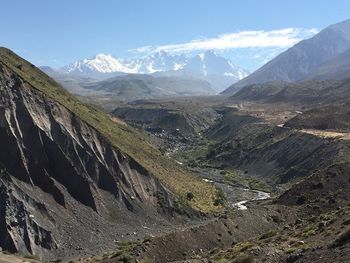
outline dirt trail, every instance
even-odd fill
[[[313,135],[324,138],[332,138],[344,140],[350,140],[350,133],[343,132],[329,131],[320,130],[312,129],[303,129],[299,131],[301,132]]]

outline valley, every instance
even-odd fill
[[[282,100],[278,103],[246,101],[226,96],[198,96],[118,102],[114,104],[110,117],[122,130],[126,129],[142,136],[141,145],[146,141],[155,146],[144,156],[134,152],[128,152],[147,166],[146,156],[160,160],[164,158],[159,164],[182,170],[196,178],[194,184],[203,185],[202,189],[174,190],[184,194],[178,205],[172,206],[171,194],[166,188],[178,189],[182,179],[176,176],[176,181],[170,181],[162,174],[156,187],[161,187],[164,182],[167,187],[150,191],[163,192],[166,196],[158,196],[157,207],[150,215],[151,205],[147,209],[147,220],[133,217],[140,222],[131,224],[129,214],[144,213],[145,201],[136,188],[123,200],[127,212],[124,220],[120,212],[111,219],[99,223],[91,218],[79,219],[93,224],[96,230],[93,242],[84,240],[84,236],[75,232],[64,234],[79,236],[78,248],[70,247],[71,241],[61,241],[55,233],[55,242],[67,242],[64,253],[57,249],[57,257],[75,262],[132,262],[138,260],[148,262],[209,262],[229,258],[237,260],[255,258],[255,262],[273,262],[277,258],[288,260],[296,258],[295,262],[303,262],[310,257],[309,251],[316,251],[321,255],[337,252],[337,247],[330,249],[321,246],[323,234],[328,233],[330,242],[335,238],[335,232],[314,227],[313,210],[317,207],[321,217],[331,221],[334,229],[341,229],[342,223],[348,212],[347,206],[336,211],[343,213],[337,220],[333,220],[334,206],[342,206],[349,196],[340,191],[341,197],[335,197],[327,191],[322,199],[304,196],[305,188],[310,187],[314,190],[327,188],[323,184],[314,186],[311,179],[336,168],[334,185],[341,181],[349,160],[350,144],[346,127],[337,125],[328,128],[323,126],[304,127],[305,118],[315,119],[311,114],[322,115],[310,105],[293,104]],[[90,204],[101,216],[103,211],[98,202],[103,202],[104,210],[112,196],[100,193],[100,197]],[[207,194],[205,188],[216,190],[216,196],[212,198],[211,209],[205,202],[199,203],[195,199],[204,201],[203,196]],[[113,227],[113,219],[118,221],[118,230],[107,229],[107,221]],[[130,151],[129,141],[125,141],[117,146]],[[87,226],[74,225],[75,231],[86,231]],[[102,182],[97,184],[103,191],[116,191],[105,187]],[[135,208],[135,202],[141,198],[142,206]],[[76,201],[85,202],[85,198],[74,197]],[[96,247],[95,239],[104,247]],[[184,239],[193,240],[190,246]],[[318,122],[329,122],[326,117]],[[336,201],[328,204],[327,198]],[[314,234],[306,234],[309,228]],[[24,183],[17,181],[18,188]],[[133,178],[132,187],[137,187]],[[75,192],[72,188],[69,197]],[[108,199],[99,201],[102,196]],[[339,258],[347,253],[341,252]],[[81,260],[74,256],[80,254]],[[188,205],[192,206],[197,212],[192,210]],[[288,231],[295,231],[291,236]],[[185,184],[191,182],[184,179]],[[140,224],[140,229],[134,226]]]
[[[268,24],[280,18],[267,12],[273,19],[261,19],[254,31],[249,27],[214,36],[208,31],[206,36],[200,35],[203,30],[211,30],[224,14],[229,16],[219,28],[223,30],[245,18],[251,22],[263,12],[238,12],[242,3],[231,6],[229,13],[222,9],[214,16],[217,6],[212,6],[204,20],[193,20],[208,3],[196,4],[196,11],[189,3],[176,10],[178,2],[162,4],[106,3],[102,6],[95,4],[92,16],[83,12],[91,3],[85,2],[77,8],[76,3],[70,3],[64,13],[67,18],[74,14],[74,24],[59,19],[44,33],[48,44],[53,38],[57,41],[50,53],[45,41],[30,37],[30,42],[22,30],[21,49],[0,47],[0,262],[135,263],[350,263],[350,20],[324,25],[329,20],[325,15],[320,27],[288,27],[272,30]],[[26,24],[38,29],[63,10],[44,12],[39,16],[33,10],[34,3],[27,7],[36,16],[21,20],[21,26],[33,34]],[[87,34],[73,49],[69,41],[67,28],[78,35]],[[118,24],[108,25],[108,31],[98,25],[119,20]],[[155,42],[156,34],[164,28],[168,30]],[[186,41],[189,32],[197,32],[198,36]],[[308,6],[306,2],[297,11],[301,13]],[[82,29],[78,17],[87,21]],[[183,23],[181,33],[175,27]],[[169,22],[164,14],[175,20]],[[23,43],[32,47],[29,52]],[[294,22],[297,16],[290,12]]]
[[[252,219],[251,213],[257,213],[263,207],[268,214],[288,208],[291,218],[278,219],[281,215],[286,216],[286,211],[281,212],[278,216],[270,215],[274,224],[273,230],[257,239],[252,239],[248,242],[239,242],[231,248],[226,244],[221,244],[224,250],[203,251],[188,255],[170,257],[171,252],[161,250],[163,255],[144,247],[145,252],[140,253],[141,257],[152,257],[155,262],[175,261],[194,262],[209,262],[214,259],[232,259],[234,263],[255,258],[254,262],[273,262],[277,259],[283,262],[307,262],[310,257],[316,262],[323,262],[323,256],[338,251],[317,245],[323,242],[322,234],[334,237],[336,232],[324,232],[323,228],[316,228],[312,234],[307,234],[308,229],[314,229],[313,222],[321,222],[312,216],[313,209],[320,209],[321,218],[334,218],[330,214],[335,204],[326,205],[322,199],[311,201],[310,197],[302,197],[305,190],[294,190],[301,185],[310,183],[307,178],[317,176],[318,171],[330,171],[337,162],[343,167],[350,165],[347,156],[349,152],[348,132],[340,127],[328,129],[305,129],[295,124],[300,119],[312,112],[312,105],[306,107],[302,105],[283,102],[275,104],[247,101],[239,101],[227,97],[197,98],[141,101],[133,105],[124,106],[113,111],[118,116],[136,127],[141,127],[156,139],[158,147],[170,158],[193,172],[204,181],[215,185],[221,189],[224,196],[225,212],[211,224],[220,225],[225,219],[237,221],[237,213],[246,220]],[[141,113],[146,109],[161,109],[165,111],[171,110],[175,114],[191,113],[194,117],[203,107],[215,111],[217,115],[214,119],[202,114],[202,123],[211,123],[204,127],[195,129],[196,124],[185,118],[178,122],[168,115],[158,114],[149,122]],[[347,207],[340,210],[345,215],[330,223],[336,229],[343,229],[341,222],[346,221]],[[295,191],[296,205],[285,204],[285,196]],[[212,242],[221,239],[222,231],[213,236],[211,232],[204,238]],[[132,256],[143,245],[135,244],[128,248]],[[338,204],[346,204],[349,197],[345,197],[332,199]],[[347,253],[344,251],[335,258],[340,262],[346,258]],[[309,251],[317,251],[319,259],[310,256]],[[275,249],[272,244],[284,239],[285,245],[278,244]],[[295,228],[295,235],[288,237],[288,232]],[[168,237],[173,242],[182,242],[173,236]],[[149,243],[157,247],[157,239],[149,241]],[[92,259],[98,262],[113,262],[115,261]],[[339,176],[345,176],[346,172],[339,171]],[[323,185],[311,189],[323,189]],[[253,223],[260,224],[261,218]],[[255,229],[253,236],[259,236]],[[196,245],[203,246],[196,240]],[[196,230],[192,228],[184,232]],[[169,122],[163,119],[169,117]],[[165,127],[162,123],[169,123]],[[137,115],[141,120],[135,119]],[[212,249],[219,245],[215,244]]]

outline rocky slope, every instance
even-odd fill
[[[278,184],[284,184],[294,180],[299,180],[309,175],[313,170],[325,168],[335,162],[344,160],[344,155],[349,149],[349,145],[348,141],[326,139],[291,129],[274,126],[259,118],[234,111],[227,111],[222,119],[214,126],[206,132],[206,136],[214,141],[209,148],[206,158],[213,164],[218,167],[230,167],[246,171],[249,174],[256,176],[261,177]]]
[[[196,139],[202,135],[200,134],[214,124],[221,116],[211,106],[212,103],[218,103],[221,98],[203,97],[189,97],[187,98],[174,98],[154,100],[142,100],[122,105],[114,109],[111,113],[119,118],[132,125],[147,131],[152,137],[156,145],[164,152],[168,154],[176,151],[184,147],[195,143]]]
[[[176,201],[196,184],[195,200],[187,205],[200,209],[202,201],[208,198],[207,208],[212,208],[216,190],[192,177],[166,160],[148,143],[146,138],[121,122],[114,122],[106,115],[93,108],[89,108],[68,94],[52,80],[29,63],[23,60],[7,49],[0,48],[0,141],[3,149],[0,153],[0,248],[24,254],[32,254],[38,257],[48,259],[96,253],[113,248],[115,240],[122,239],[134,231],[134,238],[169,227],[169,220],[185,206]],[[176,181],[170,176],[168,168],[172,170],[172,175],[176,177]]]

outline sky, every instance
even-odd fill
[[[250,70],[254,70],[284,50],[301,40],[310,37],[327,26],[350,18],[350,1],[345,0],[222,0],[74,0],[0,0],[1,7],[0,26],[0,46],[5,46],[37,65],[45,65],[59,67],[80,59],[89,58],[101,52],[124,58],[143,56],[162,50],[172,53],[195,53],[210,49],[229,58],[236,64]]]

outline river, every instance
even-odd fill
[[[253,198],[237,202],[233,203],[232,206],[233,208],[237,208],[239,210],[245,210],[249,208],[245,205],[245,204],[250,201],[258,200],[262,200],[270,198],[270,194],[266,192],[255,190],[246,189],[244,190],[250,191],[254,193],[255,193],[255,197],[254,195]]]

